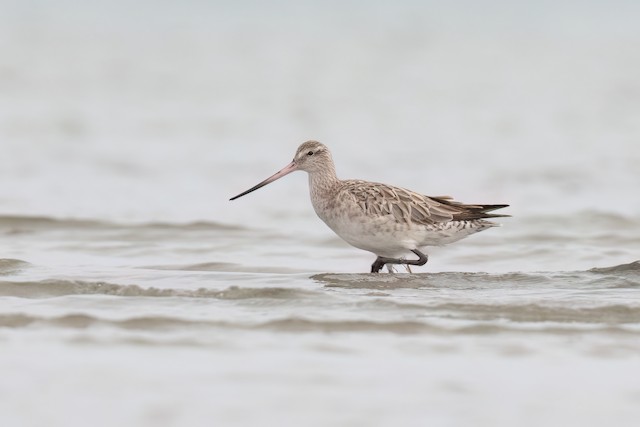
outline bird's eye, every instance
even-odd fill
[[[310,151],[306,154],[309,156],[313,155],[315,153],[312,151]]]

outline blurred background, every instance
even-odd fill
[[[513,215],[600,211],[639,214],[640,158],[640,3],[631,0],[510,2],[368,1],[133,1],[86,2],[77,0],[45,1],[0,0],[0,213],[131,221],[208,219],[223,222],[260,224],[264,216],[300,218],[303,225],[314,214],[308,202],[306,176],[294,175],[243,201],[240,210],[226,200],[289,163],[298,144],[306,139],[319,139],[332,149],[340,177],[383,181],[432,195],[449,194],[464,202],[511,203]]]

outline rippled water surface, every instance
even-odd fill
[[[0,380],[0,426],[208,426],[212,425],[369,426],[635,426],[640,416],[640,143],[640,72],[638,6],[633,2],[582,2],[580,8],[568,1],[517,6],[501,2],[462,2],[328,3],[146,2],[24,2],[0,0]],[[312,213],[305,175],[299,172],[238,200],[227,200],[285,166],[300,141],[319,138],[332,149],[340,177],[386,182],[433,195],[449,194],[468,203],[510,203],[501,225],[448,247],[429,250],[429,263],[408,273],[367,275],[374,256],[347,246]]]
[[[11,405],[34,400],[34,390],[47,397],[37,413],[28,415],[29,425],[49,424],[52,418],[61,425],[94,417],[106,410],[106,402],[121,409],[107,415],[104,421],[156,425],[206,424],[207,419],[221,419],[230,424],[252,424],[267,416],[280,423],[340,424],[412,424],[426,416],[458,423],[511,424],[527,417],[537,423],[552,417],[571,422],[592,423],[594,414],[634,413],[640,397],[636,375],[640,344],[640,261],[576,271],[488,272],[442,272],[406,274],[331,273],[314,271],[319,264],[354,265],[366,270],[368,261],[340,244],[306,243],[254,230],[212,223],[124,225],[102,221],[63,221],[44,218],[0,217],[0,232],[10,251],[22,257],[0,259],[0,334],[3,390],[11,395],[2,402],[10,423],[23,423],[25,414]],[[291,254],[265,253],[250,249],[256,239],[296,248],[301,260],[289,267]],[[229,246],[238,248],[220,261],[205,261]],[[242,261],[245,250],[259,258],[260,262]],[[514,243],[528,241],[513,233]]]

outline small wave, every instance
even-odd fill
[[[539,283],[550,280],[548,275],[542,274],[514,273],[500,274],[457,272],[441,272],[437,273],[399,274],[342,274],[324,273],[311,276],[312,279],[323,284],[327,287],[362,289],[387,290],[407,288],[412,289],[442,288],[471,289],[481,287],[489,287],[512,286],[516,284],[526,284]]]
[[[542,331],[565,331],[569,333],[584,332],[586,329],[568,328],[556,325],[534,329],[530,328],[523,329],[515,325],[481,324],[458,326],[444,326],[418,321],[390,321],[346,320],[326,321],[292,317],[270,321],[252,326],[251,329],[264,329],[282,332],[312,332],[335,333],[365,332],[378,333],[411,334],[469,334],[473,335],[482,334],[491,334],[507,332],[527,332],[538,333]],[[613,326],[608,326],[602,329],[611,330],[619,330],[625,333],[632,332]],[[597,329],[588,329],[592,332]]]
[[[432,278],[441,273],[403,274],[359,274],[361,273],[349,274],[322,273],[313,275],[310,278],[329,287],[344,288],[385,290],[406,288],[417,289],[435,286]]]
[[[5,314],[0,316],[0,327],[15,328],[22,328],[32,326],[50,326],[67,328],[82,329],[97,325],[110,325],[125,329],[144,329],[148,330],[159,329],[165,329],[171,327],[178,327],[195,326],[199,324],[206,324],[211,325],[216,322],[204,322],[192,321],[176,318],[155,316],[145,317],[138,317],[129,319],[119,320],[105,319],[90,315],[84,314],[71,314],[54,317],[45,317],[22,314]]]
[[[21,260],[13,259],[0,259],[0,276],[5,275],[10,275],[15,274],[24,269],[28,268],[31,264],[27,262]]]
[[[505,320],[516,323],[537,323],[542,322],[600,324],[640,324],[640,311],[637,306],[617,304],[604,304],[599,306],[579,307],[569,307],[565,305],[546,305],[538,303],[502,304],[494,303],[448,303],[431,305],[427,304],[408,303],[403,301],[375,298],[357,303],[358,308],[378,310],[412,312],[424,316],[438,318],[485,321]]]
[[[589,272],[596,273],[612,274],[619,273],[636,273],[640,276],[640,260],[638,260],[633,262],[625,264],[622,264],[610,267],[597,268],[593,268],[587,271]]]
[[[39,216],[0,215],[0,229],[5,229],[7,234],[29,232],[45,230],[70,229],[105,229],[128,230],[178,230],[195,231],[218,230],[245,230],[245,228],[236,225],[226,224],[210,221],[198,221],[183,223],[153,222],[143,223],[135,223],[129,224],[87,219],[59,218]]]
[[[200,288],[196,289],[174,289],[144,288],[137,285],[122,285],[103,282],[92,282],[69,280],[44,280],[33,282],[0,281],[0,296],[10,296],[26,298],[44,298],[74,295],[105,295],[131,297],[179,297],[236,300],[257,298],[280,299],[298,299],[316,295],[316,292],[290,288],[271,287],[259,288],[253,288],[232,286],[222,290]]]
[[[618,304],[576,308],[564,306],[550,306],[538,304],[471,304],[449,303],[428,308],[430,312],[448,313],[448,317],[483,321],[502,320],[507,320],[511,322],[524,323],[552,322],[557,323],[613,324],[635,324],[640,323],[640,310],[636,307]]]
[[[411,334],[442,331],[442,328],[422,322],[414,321],[400,321],[380,322],[364,320],[338,320],[334,321],[316,320],[294,317],[272,320],[253,326],[252,329],[263,329],[274,330],[284,332],[321,332],[328,333],[351,332],[387,332],[399,334]]]
[[[0,314],[0,328],[46,328],[85,329],[98,326],[102,327],[106,326],[123,330],[159,331],[164,333],[169,330],[199,329],[209,331],[213,328],[229,330],[260,331],[269,331],[287,333],[385,333],[400,335],[412,335],[419,334],[442,335],[460,334],[471,335],[484,335],[506,333],[531,334],[548,333],[563,335],[594,333],[637,335],[639,331],[612,324],[597,326],[581,327],[575,324],[568,326],[553,324],[540,325],[536,328],[520,327],[516,324],[477,323],[473,325],[451,326],[444,326],[421,321],[380,321],[358,320],[317,320],[299,317],[288,317],[255,323],[230,322],[215,320],[197,320],[166,316],[143,316],[124,319],[109,319],[81,313],[49,317],[39,316],[18,313],[16,314]]]
[[[385,273],[371,274],[345,274],[323,273],[314,275],[310,278],[328,287],[383,290],[406,288],[414,289],[451,287],[459,289],[464,288],[493,287],[509,286],[543,284],[552,286],[556,285],[591,286],[596,285],[613,288],[627,288],[640,287],[640,260],[631,263],[602,268],[594,268],[584,271],[531,272],[491,273],[446,272],[409,274],[389,274]]]
[[[303,273],[307,272],[309,270],[295,269],[287,267],[267,266],[262,266],[244,265],[235,263],[221,262],[208,262],[206,263],[180,265],[164,265],[146,266],[140,268],[158,270],[181,271],[201,271],[205,272],[209,271],[224,272],[249,273],[265,273],[280,274]]]
[[[93,220],[69,219],[63,219],[41,216],[24,216],[0,215],[0,228],[4,228],[10,233],[16,233],[39,230],[46,229],[64,229],[71,228],[75,229],[98,228],[104,228],[109,224]]]
[[[268,330],[284,332],[388,332],[405,334],[438,331],[442,328],[419,322],[408,321],[388,322],[377,322],[362,320],[334,321],[313,320],[295,317],[272,320],[251,324],[236,323],[222,321],[192,320],[173,317],[157,316],[151,316],[137,317],[119,320],[107,319],[85,314],[71,314],[54,317],[43,317],[24,314],[5,314],[0,316],[0,327],[17,328],[22,328],[30,326],[50,326],[67,328],[82,329],[99,325],[108,325],[122,329],[151,330],[166,330],[170,328],[216,327],[230,329],[255,330]]]
[[[195,222],[179,223],[157,222],[146,223],[138,225],[137,227],[144,228],[168,229],[191,230],[222,230],[220,229],[229,230],[248,230],[247,228],[241,226],[210,221],[193,221]]]

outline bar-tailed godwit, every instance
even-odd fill
[[[393,264],[404,264],[410,272],[409,265],[424,265],[429,257],[423,252],[427,246],[440,246],[454,242],[477,232],[500,225],[485,219],[509,216],[489,213],[508,206],[503,204],[492,205],[464,204],[454,201],[448,196],[431,197],[401,188],[383,184],[358,180],[338,180],[331,154],[326,146],[316,141],[307,141],[299,146],[292,162],[275,174],[246,191],[230,199],[234,200],[258,189],[294,171],[300,170],[308,172],[311,200],[316,213],[335,233],[352,246],[374,253],[377,257],[371,267],[371,273],[377,273],[386,265],[391,272]],[[405,259],[411,253],[415,254],[419,259]]]

